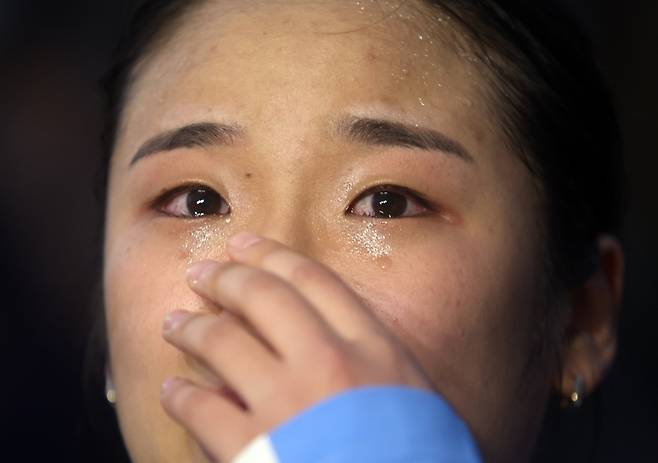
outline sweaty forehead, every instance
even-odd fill
[[[464,113],[477,111],[471,104],[478,98],[474,91],[478,83],[472,66],[449,45],[452,26],[418,2],[390,1],[242,1],[208,1],[193,9],[167,33],[165,38],[136,69],[136,79],[128,98],[123,120],[130,119],[128,126],[141,125],[150,120],[144,112],[157,113],[166,126],[166,115],[175,102],[177,117],[181,117],[186,108],[204,101],[211,107],[237,111],[241,100],[245,106],[264,101],[275,101],[296,96],[322,99],[337,106],[373,102],[390,103],[403,111],[418,111],[420,121],[423,113],[442,114],[438,109],[453,110],[456,103]]]
[[[405,33],[416,34],[434,32],[453,29],[446,16],[434,11],[419,0],[288,0],[284,1],[266,0],[208,0],[196,2],[173,28],[176,34],[194,33],[198,36],[209,33],[213,35],[249,34],[266,35],[308,34],[317,36],[328,35],[339,35],[354,32],[367,32],[371,37],[375,32],[380,32],[382,38],[400,39]],[[173,35],[171,30],[166,35]]]

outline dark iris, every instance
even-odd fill
[[[199,217],[211,214],[218,214],[221,209],[223,200],[219,194],[212,190],[204,188],[196,188],[188,192],[187,201],[187,206],[192,216]]]
[[[372,203],[372,207],[376,217],[392,218],[401,216],[407,208],[407,200],[405,196],[395,192],[387,191],[380,191],[373,194]]]

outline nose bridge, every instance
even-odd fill
[[[283,115],[281,123],[290,129],[281,131],[273,138],[255,148],[255,154],[261,161],[262,168],[258,194],[245,226],[249,230],[280,242],[307,255],[319,258],[314,251],[321,237],[323,212],[317,198],[325,196],[318,190],[323,183],[320,177],[326,173],[326,166],[320,161],[324,144],[320,142],[326,123],[325,118],[313,117],[312,112],[301,111],[296,114],[288,114],[280,108],[276,107]],[[259,124],[259,130],[268,128]]]
[[[257,194],[245,226],[249,230],[280,242],[309,256],[322,260],[322,242],[326,229],[324,224],[330,212],[322,202],[327,192],[323,190],[328,175],[332,174],[324,157],[333,155],[327,144],[327,128],[330,124],[329,112],[319,107],[303,109],[294,113],[286,111],[283,103],[278,101],[268,106],[267,115],[279,121],[278,126],[287,128],[272,132],[269,120],[258,118],[254,124],[254,131],[267,134],[253,149],[253,154],[260,164],[256,186]]]
[[[257,227],[251,228],[251,230],[265,237],[278,241],[291,248],[307,255],[312,254],[312,244],[314,238],[307,225],[301,220],[297,218],[290,221],[284,221],[280,220],[275,217],[271,217],[262,221]]]
[[[304,177],[311,178],[303,172],[303,168],[299,164],[296,172],[285,173],[281,172],[277,179],[270,179],[267,190],[262,192],[257,201],[252,212],[244,225],[246,229],[282,243],[305,254],[311,254],[314,242],[317,238],[317,211],[313,208],[316,207],[309,198],[313,196],[312,183],[305,181]]]

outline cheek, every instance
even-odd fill
[[[134,358],[141,359],[152,354],[153,349],[144,347],[162,344],[160,336],[160,327],[165,314],[175,308],[189,307],[189,297],[186,290],[184,277],[185,261],[181,252],[177,250],[170,250],[165,240],[132,233],[123,237],[107,248],[104,278],[106,310],[108,324],[108,330],[112,352],[119,354],[116,365],[124,365],[126,360],[130,362]]]
[[[477,432],[489,434],[496,425],[491,417],[506,417],[505,407],[512,410],[531,340],[534,266],[532,258],[523,259],[509,247],[480,236],[468,242],[452,241],[444,236],[441,242],[415,247],[406,246],[402,256],[395,245],[391,255],[392,265],[386,270],[373,266],[359,269],[352,284],[377,316],[414,354],[437,388]]]
[[[223,260],[227,230],[213,223],[200,223],[192,225],[166,222],[162,224],[152,224],[143,227],[137,226],[127,230],[113,240],[110,236],[105,252],[104,283],[109,334],[111,338],[121,338],[122,344],[116,348],[155,339],[160,342],[160,330],[165,314],[175,309],[196,310],[207,309],[202,299],[189,289],[185,277],[185,269],[193,262],[207,258]]]
[[[174,375],[189,375],[189,366],[180,353],[164,341],[161,335],[161,327],[165,314],[175,309],[205,310],[203,301],[188,288],[185,278],[185,270],[190,260],[205,257],[217,257],[215,250],[221,248],[202,231],[195,233],[159,233],[137,227],[117,237],[108,237],[105,255],[104,282],[106,314],[112,373],[117,392],[117,411],[123,434],[132,457],[139,462],[142,455],[163,455],[158,461],[167,461],[181,449],[190,447],[187,436],[165,414],[160,405],[160,384],[166,377]],[[162,448],[144,448],[150,442],[142,437],[153,434],[168,437],[156,440],[168,443]]]
[[[432,347],[432,351],[445,352],[458,351],[467,333],[470,335],[479,328],[478,319],[482,317],[483,310],[479,306],[484,288],[475,287],[483,281],[475,275],[472,268],[448,253],[437,251],[428,256],[425,252],[422,258],[406,258],[402,261],[395,253],[390,256],[390,263],[386,266],[363,269],[355,280],[354,286],[380,320],[415,351]]]
[[[499,334],[501,328],[511,317],[516,318],[522,305],[531,301],[533,275],[531,262],[518,259],[497,243],[492,243],[478,237],[468,238],[442,236],[440,240],[408,239],[406,244],[393,243],[384,264],[381,258],[360,259],[362,263],[357,267],[346,268],[342,272],[382,320],[397,327],[403,333],[413,333],[413,342],[423,345],[436,345],[438,349],[450,348],[454,341],[470,336],[490,337]],[[408,244],[415,241],[420,244],[414,245]]]

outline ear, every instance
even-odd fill
[[[571,301],[571,317],[567,325],[565,342],[562,359],[561,383],[558,387],[562,397],[571,397],[574,392],[587,395],[600,383],[615,357],[617,346],[617,323],[623,288],[624,254],[620,243],[614,236],[604,235],[598,238],[599,267],[584,283],[570,291]],[[571,400],[578,402],[583,398],[575,396]],[[582,390],[576,385],[577,381],[581,382]]]

